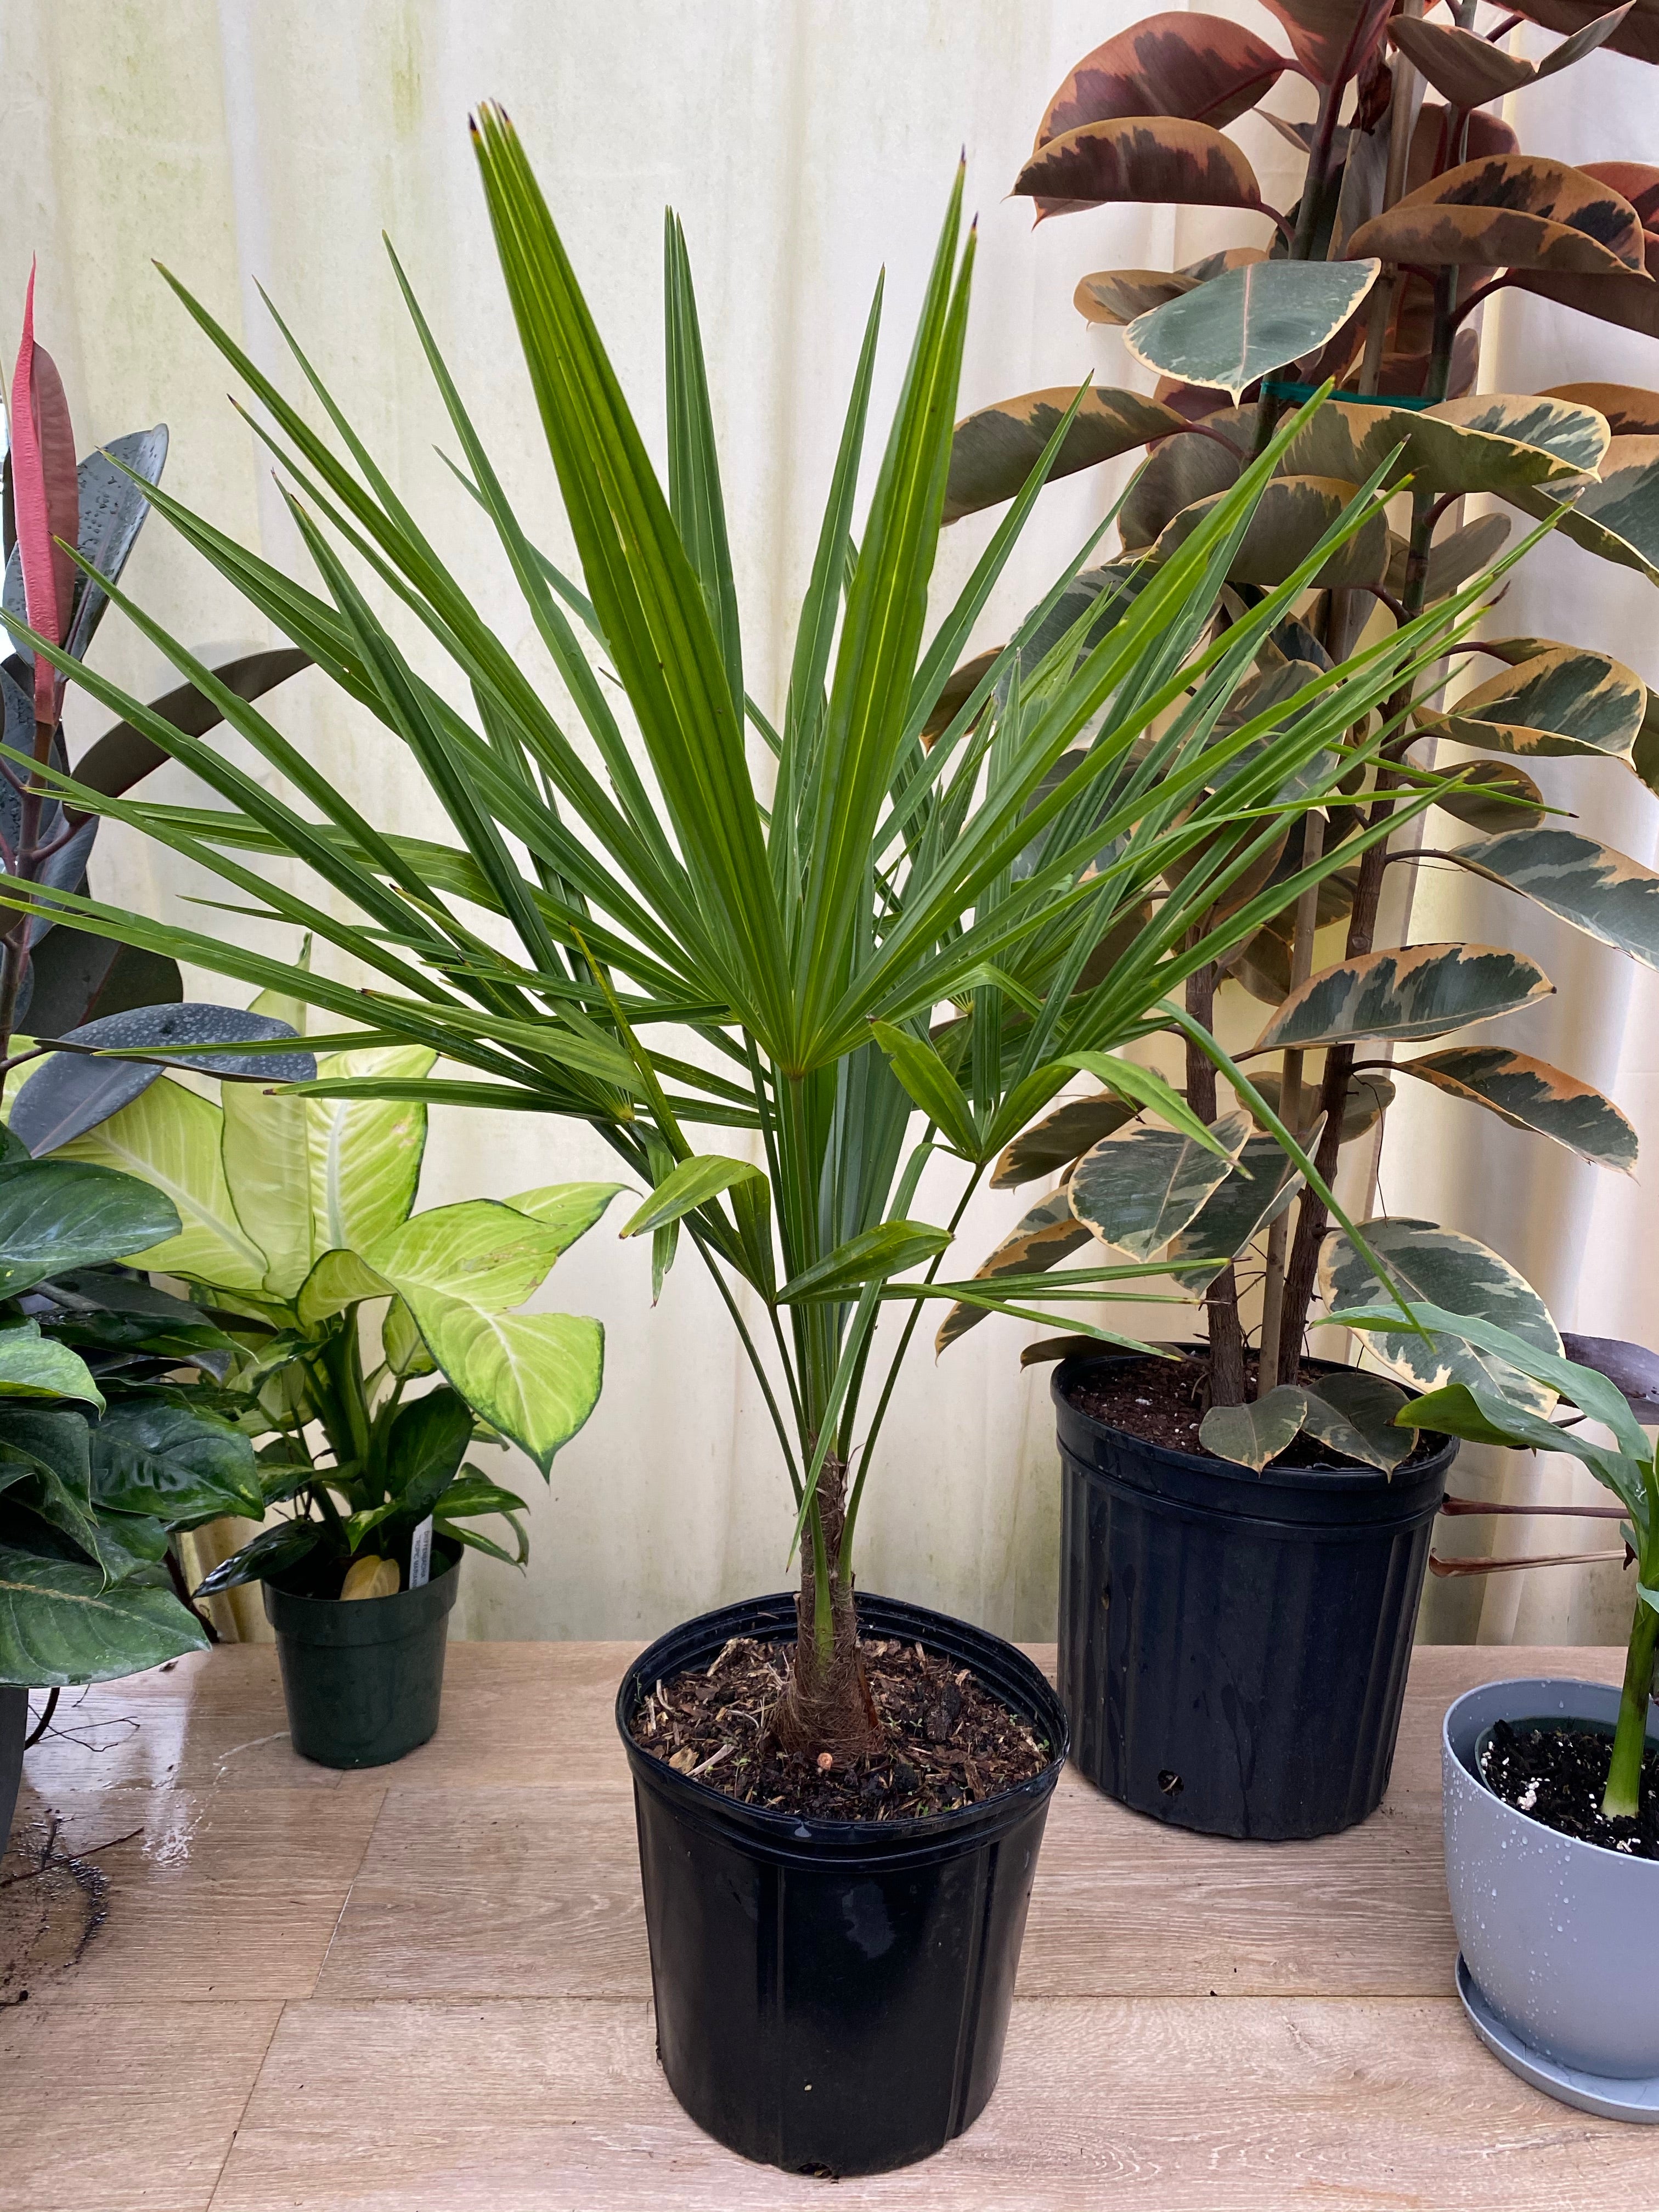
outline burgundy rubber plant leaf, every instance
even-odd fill
[[[40,635],[60,645],[66,635],[72,599],[75,567],[64,546],[78,542],[79,503],[73,429],[62,381],[52,358],[33,339],[34,268],[32,264],[27,293],[22,335],[11,391],[12,471],[16,529],[28,623]],[[34,706],[37,722],[55,726],[61,706],[64,679],[38,657],[34,667]]]

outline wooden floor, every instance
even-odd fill
[[[397,1767],[347,1778],[301,1761],[289,1749],[271,1650],[234,1646],[63,1701],[55,1738],[32,1752],[0,1896],[0,2203],[6,2212],[612,2212],[612,2208],[924,2207],[1242,2212],[1243,2208],[1505,2207],[1505,2212],[1620,2212],[1659,2200],[1659,2132],[1600,2121],[1547,2100],[1499,2067],[1468,2030],[1451,1987],[1455,1950],[1442,1874],[1437,1723],[1451,1696],[1494,1674],[1560,1672],[1618,1679],[1613,1651],[1419,1648],[1389,1798],[1364,1827],[1315,1845],[1237,1845],[1152,1826],[1065,1777],[1043,1846],[1000,2087],[978,2124],[934,2161],[902,2174],[833,2185],[744,2164],[706,2139],[678,2110],[657,2070],[629,1787],[610,1714],[625,1646],[453,1644],[439,1736]]]

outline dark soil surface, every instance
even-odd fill
[[[1611,1760],[1612,1736],[1584,1728],[1512,1725],[1501,1720],[1494,1725],[1480,1763],[1483,1779],[1506,1803],[1562,1834],[1631,1856],[1659,1860],[1659,1748],[1649,1748],[1644,1759],[1636,1818],[1607,1820],[1600,1810]]]
[[[1070,1401],[1079,1410],[1105,1425],[1159,1446],[1202,1457],[1216,1457],[1200,1441],[1200,1427],[1208,1407],[1208,1362],[1187,1357],[1178,1361],[1142,1360],[1120,1367],[1102,1366],[1071,1389]],[[1279,1468],[1355,1467],[1363,1464],[1310,1437],[1300,1436],[1269,1465]],[[1402,1464],[1407,1467],[1431,1455],[1441,1440],[1419,1440]],[[1322,1376],[1315,1368],[1304,1363],[1297,1376],[1298,1384],[1316,1392]],[[1246,1355],[1246,1389],[1252,1399],[1256,1392],[1257,1358],[1251,1352]]]
[[[769,1738],[767,1718],[787,1683],[788,1645],[741,1638],[728,1644],[707,1672],[690,1672],[660,1681],[638,1708],[630,1727],[641,1747],[741,1802],[809,1819],[876,1820],[922,1817],[984,1802],[1043,1771],[1053,1754],[1028,1722],[1012,1712],[963,1665],[909,1642],[861,1638],[860,1656],[886,1741],[879,1753],[846,1763],[783,1753]]]

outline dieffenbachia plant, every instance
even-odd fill
[[[1331,515],[1379,470],[1400,510],[1348,539],[1258,654],[1249,709],[1293,696],[1363,634],[1416,620],[1492,556],[1510,527],[1501,514],[1460,521],[1465,495],[1492,494],[1590,551],[1659,581],[1659,392],[1595,383],[1474,398],[1479,302],[1504,285],[1524,289],[1654,337],[1659,319],[1659,168],[1619,162],[1579,169],[1526,155],[1486,104],[1600,46],[1659,61],[1659,11],[1644,3],[1599,15],[1561,0],[1526,0],[1481,35],[1472,0],[1443,23],[1365,0],[1267,0],[1289,36],[1288,55],[1243,26],[1206,14],[1161,14],[1114,37],[1080,64],[1053,100],[1014,191],[1036,199],[1038,218],[1137,199],[1237,208],[1267,236],[1171,275],[1123,270],[1084,277],[1077,302],[1091,321],[1124,324],[1129,350],[1162,376],[1154,394],[1092,389],[1050,469],[1054,477],[1151,443],[1152,453],[1116,513],[1124,562],[1164,561],[1261,451],[1306,379],[1334,378],[1342,388],[1284,449],[1230,571],[1226,615],[1242,616],[1284,580]],[[1410,864],[1396,802],[1417,746],[1452,744],[1496,757],[1466,773],[1440,802],[1455,836],[1431,841],[1431,856],[1510,889],[1649,966],[1659,965],[1659,875],[1552,815],[1522,761],[1565,754],[1611,761],[1659,789],[1659,707],[1638,676],[1610,654],[1530,635],[1473,642],[1500,671],[1443,700],[1390,701],[1374,767],[1291,826],[1269,879],[1285,887],[1277,910],[1235,951],[1190,974],[1185,1006],[1207,1030],[1219,983],[1231,977],[1275,1009],[1244,1060],[1331,1182],[1341,1146],[1373,1132],[1403,1073],[1620,1171],[1634,1165],[1637,1137],[1623,1113],[1592,1085],[1522,1051],[1447,1038],[1471,1024],[1519,1012],[1553,988],[1534,961],[1498,947],[1378,944],[1380,896],[1390,861]],[[1326,1245],[1329,1212],[1318,1185],[1185,1178],[1188,1204],[1146,1206],[1164,1171],[1164,1135],[1121,1127],[1103,1096],[1049,1122],[1008,1155],[997,1180],[1012,1183],[1081,1158],[1051,1251],[1082,1222],[1118,1249],[1192,1257],[1198,1234],[1221,1262],[1260,1261],[1262,1315],[1256,1395],[1295,1385],[1318,1272],[1350,1273],[1352,1240]],[[978,410],[957,428],[946,512],[963,516],[1010,499],[1070,395],[1047,391]],[[1310,78],[1319,94],[1314,124],[1281,126],[1309,156],[1298,204],[1273,211],[1224,125],[1256,106],[1282,75]],[[1248,1381],[1237,1273],[1225,1264],[1207,1285],[1213,1448],[1231,1457]],[[1366,1223],[1365,1239],[1444,1307],[1470,1249],[1434,1224]],[[1508,56],[1500,41],[1522,15],[1572,33],[1537,65]],[[1206,1107],[1215,1079],[1194,1033],[1187,1042],[1188,1096]],[[1494,1320],[1526,1285],[1496,1262]],[[986,1266],[999,1268],[1039,1224],[1032,1215]],[[1314,889],[1304,878],[1313,853],[1342,862]],[[1316,955],[1319,932],[1342,925],[1341,958]]]
[[[296,347],[332,434],[324,436],[198,303],[180,296],[259,399],[321,594],[295,582],[161,492],[157,510],[380,725],[392,757],[424,776],[451,826],[443,843],[387,835],[259,713],[226,694],[149,616],[119,602],[260,758],[258,775],[157,723],[102,676],[57,656],[71,677],[197,771],[222,803],[204,812],[81,798],[212,869],[271,918],[308,930],[370,988],[83,899],[76,921],[377,1026],[357,1047],[441,1054],[467,1076],[332,1068],[313,1099],[510,1107],[590,1124],[651,1193],[623,1233],[650,1238],[658,1285],[684,1237],[714,1274],[773,1421],[801,1551],[800,1634],[776,1729],[793,1748],[857,1752],[872,1728],[855,1656],[854,1538],[876,1440],[924,1300],[965,1297],[1015,1312],[1041,1273],[958,1285],[939,1279],[962,1208],[1006,1145],[1083,1070],[1129,1108],[1156,1105],[1200,1155],[1231,1167],[1232,1139],[1123,1054],[1194,971],[1233,954],[1286,895],[1247,887],[1294,817],[1329,797],[1375,748],[1346,737],[1360,714],[1413,688],[1479,608],[1476,582],[1261,714],[1252,704],[1253,665],[1321,567],[1381,522],[1376,487],[1360,483],[1285,577],[1218,629],[1227,576],[1310,409],[1290,421],[1166,556],[1103,586],[1078,556],[1007,647],[952,702],[947,684],[1071,426],[1065,410],[963,590],[929,623],[928,589],[945,502],[973,254],[957,180],[867,510],[854,527],[881,301],[866,330],[777,723],[750,696],[695,299],[679,225],[666,228],[667,484],[660,481],[514,130],[486,108],[476,140],[500,260],[586,589],[536,550],[410,292],[404,297],[460,450],[457,467],[495,532],[520,597],[512,613],[482,612]],[[447,659],[449,680],[428,684],[359,586],[361,562]],[[945,1226],[916,1217],[927,1164],[957,1170]],[[1092,1301],[1152,1272],[1128,1260],[1096,1267],[1073,1291]],[[292,891],[264,856],[291,854],[326,892]],[[528,622],[560,680],[539,684],[519,641]],[[1439,781],[1407,772],[1401,811],[1425,808]],[[908,1309],[896,1340],[875,1339],[887,1303]],[[1291,878],[1292,896],[1335,864],[1316,860]]]
[[[1659,1363],[1644,1348],[1615,1340],[1573,1339],[1573,1346],[1595,1361],[1556,1356],[1510,1329],[1425,1302],[1409,1301],[1413,1320],[1431,1344],[1443,1348],[1443,1382],[1404,1405],[1395,1419],[1405,1428],[1444,1433],[1483,1444],[1571,1454],[1614,1493],[1624,1510],[1623,1534],[1637,1569],[1637,1594],[1611,1763],[1601,1810],[1609,1819],[1636,1816],[1659,1630],[1659,1474],[1654,1440],[1644,1431],[1659,1425],[1659,1407],[1651,1393]],[[1338,1310],[1332,1318],[1346,1327],[1398,1337],[1401,1316],[1395,1309],[1370,1305]],[[1610,1431],[1613,1442],[1606,1444],[1580,1432],[1577,1415]],[[1550,1419],[1560,1402],[1576,1412],[1567,1424]]]
[[[555,1453],[583,1425],[600,1394],[604,1334],[597,1320],[560,1313],[520,1313],[562,1253],[599,1219],[621,1185],[580,1182],[414,1212],[428,1118],[416,1096],[436,1057],[424,1044],[326,1054],[299,1072],[346,1089],[326,1097],[274,1086],[297,1073],[279,1042],[305,1022],[302,1003],[265,998],[250,1018],[278,1033],[264,1059],[268,1081],[223,1081],[219,1107],[149,1063],[58,1055],[23,1083],[11,1106],[11,1127],[52,1162],[78,1161],[143,1180],[177,1207],[181,1227],[141,1255],[145,1269],[182,1279],[237,1340],[240,1358],[226,1382],[242,1399],[241,1426],[258,1438],[264,1497],[258,1512],[297,1502],[209,1576],[199,1595],[286,1570],[316,1553],[315,1571],[386,1558],[406,1571],[414,1530],[429,1515],[438,1532],[520,1565],[527,1555],[522,1498],[465,1461],[475,1440],[511,1438],[547,1474]],[[514,1554],[468,1524],[496,1514],[513,1529]],[[364,1365],[365,1322],[377,1318],[380,1358]],[[443,1383],[406,1398],[407,1385],[437,1371]]]

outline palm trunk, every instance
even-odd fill
[[[821,1471],[809,1523],[809,1540],[803,1543],[801,1577],[797,1597],[798,1632],[789,1684],[772,1721],[773,1735],[783,1750],[845,1764],[876,1750],[882,1739],[881,1726],[859,1657],[856,1606],[851,1579],[842,1575],[841,1556],[846,1505],[846,1465],[831,1453]]]

